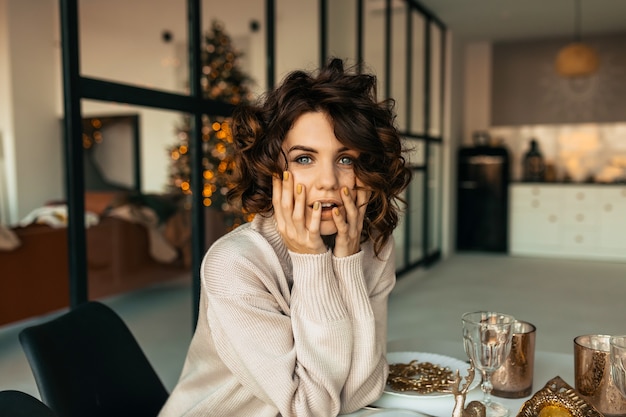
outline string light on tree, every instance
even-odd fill
[[[240,207],[231,205],[226,199],[227,192],[230,187],[229,178],[234,169],[233,142],[229,118],[204,115],[202,119],[202,160],[203,178],[202,199],[204,206],[222,210],[226,215],[229,226],[234,227],[251,219]],[[235,49],[221,22],[213,21],[209,30],[204,36],[201,58],[202,62],[201,85],[203,97],[235,104],[250,102],[252,96],[250,89],[251,79],[239,69],[239,60],[241,53]],[[177,143],[168,149],[171,160],[169,171],[169,187],[172,191],[191,196],[190,177],[189,134],[191,121],[187,115],[177,128]]]

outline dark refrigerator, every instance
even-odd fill
[[[509,154],[506,148],[495,146],[475,146],[461,148],[458,153],[457,188],[457,229],[456,246],[457,250],[500,252],[508,252],[508,186],[510,174],[509,169]]]

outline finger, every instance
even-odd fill
[[[344,209],[346,213],[346,217],[345,221],[351,225],[356,225],[358,220],[359,212],[353,197],[350,192],[349,187],[343,187],[341,191],[341,196],[343,203]]]
[[[340,210],[336,206],[332,211],[333,220],[334,220],[337,231],[338,237],[348,236],[350,225],[342,215]]]
[[[295,189],[295,197],[292,217],[294,225],[299,231],[304,231],[306,228],[305,222],[306,204],[306,192],[305,188],[303,184],[296,184]]]
[[[282,191],[283,189],[282,180],[279,175],[274,175],[272,179],[272,203],[274,211],[274,216],[278,226],[279,230],[284,230],[284,223],[282,205]]]
[[[309,234],[312,239],[317,239],[321,237],[320,234],[321,215],[322,211],[321,207],[321,203],[315,202],[313,206],[310,223],[308,228]]]
[[[289,171],[284,171],[281,183],[282,192],[280,205],[282,210],[282,215],[285,225],[285,232],[291,232],[294,230],[293,219],[294,194],[293,185],[293,180],[292,176]]]
[[[282,179],[282,186],[281,205],[283,209],[287,209],[290,213],[293,209],[293,182],[292,175],[288,171],[284,171]]]

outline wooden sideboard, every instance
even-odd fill
[[[67,232],[65,228],[56,229],[45,225],[32,224],[26,227],[14,229],[22,245],[11,251],[0,251],[0,326],[10,323],[50,313],[66,308],[69,304],[69,282]],[[170,264],[159,263],[150,256],[148,230],[143,226],[113,217],[103,217],[98,225],[89,227],[86,232],[88,279],[88,299],[97,299],[108,297],[159,283],[190,278],[189,268],[177,262]]]
[[[509,196],[510,219],[509,250],[512,255],[538,256],[606,260],[626,261],[626,185],[574,184],[540,184],[518,183],[510,185]]]

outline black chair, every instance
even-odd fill
[[[5,417],[56,417],[56,415],[51,409],[38,399],[26,393],[15,390],[6,390],[4,391],[0,391],[0,416]]]
[[[34,375],[43,402],[51,408],[60,417],[122,417],[126,416],[141,417],[155,417],[163,406],[169,394],[128,327],[112,309],[99,302],[87,302],[51,321],[26,328],[20,332],[19,339]]]

